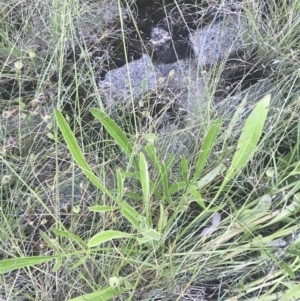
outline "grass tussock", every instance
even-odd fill
[[[184,300],[261,300],[299,300],[299,228],[298,224],[300,195],[299,59],[300,1],[235,0],[235,7],[241,7],[249,25],[247,47],[244,52],[204,71],[207,94],[203,114],[191,122],[185,122],[186,112],[176,115],[180,111],[176,93],[164,94],[159,90],[143,95],[139,102],[109,107],[98,85],[108,70],[125,65],[147,51],[150,33],[148,19],[174,33],[179,58],[185,57],[189,51],[183,52],[188,36],[199,24],[206,25],[228,8],[223,1],[165,1],[164,5],[147,1],[80,1],[40,0],[30,1],[0,0],[0,271],[0,299],[16,301],[39,300]],[[261,92],[249,92],[254,87]]]

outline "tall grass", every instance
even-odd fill
[[[1,139],[0,152],[0,300],[170,300],[295,300],[299,299],[299,233],[297,220],[299,209],[299,38],[299,16],[300,5],[298,1],[241,1],[250,26],[249,53],[256,52],[256,60],[242,77],[241,82],[256,68],[268,69],[266,83],[272,83],[272,93],[261,99],[244,98],[243,103],[228,103],[228,98],[218,104],[214,103],[215,82],[221,77],[225,63],[208,72],[209,107],[203,116],[193,124],[170,133],[159,134],[153,130],[158,123],[156,119],[146,128],[136,111],[128,113],[122,107],[113,112],[106,108],[97,87],[101,72],[112,62],[105,38],[112,44],[120,38],[125,49],[126,27],[125,16],[118,29],[111,27],[110,20],[103,16],[103,3],[52,0],[20,1],[8,0],[0,4],[0,135]],[[174,153],[160,150],[163,143],[171,144],[190,134],[194,140],[185,151]],[[134,1],[117,1],[116,12],[126,8],[134,26],[138,25]],[[179,1],[177,5],[184,16],[184,5]],[[198,10],[222,8],[216,5]]]

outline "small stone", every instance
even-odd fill
[[[162,46],[169,42],[171,39],[170,33],[165,30],[161,28],[155,27],[151,29],[151,38],[150,43],[154,46]]]
[[[109,1],[104,1],[99,3],[101,8],[102,14],[103,19],[105,26],[109,27],[110,26],[117,20],[120,18],[120,14],[119,5],[117,0],[107,0]],[[121,8],[121,14],[123,19],[125,19],[127,18],[126,14],[126,10],[125,10]]]
[[[186,58],[188,51],[188,45],[183,45],[182,42],[172,41],[172,38],[169,32],[161,28],[155,27],[151,29],[151,40],[148,42],[154,54],[155,60],[156,60],[162,63],[170,64],[175,62],[181,59]]]
[[[162,28],[154,27],[151,31],[151,37],[150,44],[153,50],[157,56],[161,56],[162,55],[170,48],[171,44],[171,37],[169,33],[163,29]]]
[[[197,30],[190,36],[193,51],[200,67],[209,66],[225,58],[227,59],[242,50],[245,46],[245,42],[243,36],[246,30],[246,23],[242,15],[237,13],[232,13],[224,16],[221,21],[217,21],[211,24]]]
[[[117,98],[121,99],[126,100],[131,97],[135,98],[140,95],[156,88],[158,84],[158,77],[156,73],[153,65],[149,56],[144,54],[140,59],[134,61],[127,64],[120,68],[114,69],[110,71],[106,74],[105,79],[99,83],[100,90],[104,91],[107,97],[108,102],[109,101]]]

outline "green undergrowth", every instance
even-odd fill
[[[171,296],[180,282],[182,295],[192,286],[203,287],[212,285],[219,278],[230,287],[217,294],[220,300],[234,300],[227,294],[232,294],[236,298],[256,299],[260,290],[260,300],[272,300],[273,296],[280,294],[282,300],[290,300],[289,296],[295,296],[297,286],[293,284],[298,269],[297,232],[298,227],[295,217],[299,209],[299,182],[298,178],[299,144],[279,160],[271,162],[269,167],[257,176],[259,185],[264,188],[252,193],[237,192],[237,187],[242,187],[240,171],[250,162],[264,140],[262,136],[269,109],[271,96],[267,95],[258,103],[245,121],[233,155],[220,158],[218,165],[205,168],[216,147],[221,143],[220,134],[225,135],[220,117],[212,123],[204,138],[194,166],[185,156],[181,156],[181,172],[176,183],[169,183],[169,174],[174,163],[174,155],[163,163],[157,156],[154,142],[156,138],[154,134],[147,134],[148,142],[142,150],[136,152],[135,145],[106,113],[97,109],[92,109],[91,113],[104,126],[126,157],[127,169],[115,169],[115,188],[108,189],[85,159],[72,131],[61,113],[56,111],[56,121],[73,158],[86,176],[103,194],[97,204],[88,208],[94,215],[94,226],[84,235],[78,233],[78,229],[69,229],[59,222],[51,230],[39,232],[47,248],[47,253],[39,256],[21,256],[2,260],[0,267],[1,274],[7,274],[19,269],[26,269],[31,276],[37,266],[42,266],[45,274],[55,275],[59,273],[61,278],[68,271],[81,276],[80,282],[91,275],[91,267],[95,278],[88,280],[93,292],[69,300],[110,300],[116,297],[132,301],[146,289],[150,299],[158,295]],[[129,178],[136,184],[134,192],[125,186]],[[81,207],[73,207],[73,215],[80,214]],[[150,165],[156,172],[149,173]]]
[[[0,284],[0,299],[16,301],[39,300],[75,301],[86,300],[198,300],[261,300],[299,300],[299,224],[300,196],[299,59],[300,1],[241,1],[250,26],[250,34],[253,38],[246,57],[239,59],[238,66],[245,66],[237,84],[237,91],[255,70],[267,70],[266,84],[272,83],[272,92],[254,102],[246,94],[242,102],[229,104],[227,98],[217,104],[213,98],[224,70],[228,67],[225,63],[208,71],[209,101],[205,114],[194,123],[181,126],[170,126],[163,134],[157,131],[160,125],[151,112],[151,101],[140,113],[137,107],[128,112],[120,106],[114,111],[104,107],[105,101],[96,87],[102,72],[112,65],[111,53],[127,52],[127,22],[109,23],[111,18],[104,16],[99,4],[92,1],[19,1],[0,1]],[[136,27],[135,1],[119,1],[118,9],[126,8]],[[218,6],[211,3],[198,8],[203,13]],[[181,149],[182,140],[188,141],[189,148]],[[186,12],[181,0],[175,3]],[[254,52],[255,59],[243,61]]]

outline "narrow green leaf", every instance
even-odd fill
[[[119,208],[117,207],[110,206],[106,206],[102,205],[104,206],[98,205],[100,206],[95,206],[89,207],[90,212],[91,211],[100,213],[113,211]]]
[[[189,167],[188,169],[188,164],[187,160],[185,156],[181,156],[181,164],[182,176],[183,180],[186,184],[188,187],[189,182],[188,177]]]
[[[254,208],[253,207],[253,211],[259,212],[268,211],[271,209],[272,205],[272,197],[268,194],[266,194],[260,197],[258,202]]]
[[[123,176],[120,168],[117,168],[117,173],[116,171],[117,179],[117,184],[119,196],[118,195],[119,199],[120,201],[123,197],[124,187],[124,178]]]
[[[269,109],[270,99],[271,97],[269,93],[259,101],[247,119],[244,126],[240,137],[238,143],[236,152],[232,160],[231,166],[229,168],[227,172],[224,180],[222,184],[222,187],[236,175],[244,166],[252,156],[258,143],[262,133]]]
[[[222,163],[220,164],[208,173],[202,177],[198,182],[197,180],[197,188],[200,190],[204,187],[210,183],[218,176],[223,175],[221,174],[225,171],[225,167]]]
[[[255,207],[251,209],[247,208],[244,208],[244,209],[241,213],[238,219],[243,226],[243,227],[246,226],[250,228],[252,227],[252,223],[256,221],[262,217],[268,214],[270,209],[272,205],[272,199],[270,195],[267,194],[261,197],[260,197],[258,202]]]
[[[73,264],[70,268],[71,271],[75,269],[82,264],[87,260],[89,256],[87,255],[85,256]]]
[[[132,215],[127,209],[123,208],[121,210],[122,215],[133,225],[134,228],[139,229],[140,221],[135,217],[137,216]]]
[[[68,124],[64,118],[62,114],[62,113],[57,110],[55,110],[55,114],[56,120],[69,149],[74,159],[79,166],[87,177],[90,179],[93,184],[106,194],[113,199],[115,199],[114,198],[109,191],[99,180],[94,174],[92,170],[88,164],[87,163],[82,153],[74,135],[71,130]]]
[[[109,241],[113,239],[126,238],[133,237],[133,235],[124,232],[111,230],[107,230],[107,231],[102,232],[95,235],[89,240],[88,245],[89,248],[96,246],[105,242]]]
[[[147,154],[151,160],[157,170],[159,170],[160,162],[160,161],[157,156],[155,147],[153,143],[150,143],[146,145],[145,150]]]
[[[199,155],[196,165],[195,174],[194,172],[193,180],[196,181],[200,175],[204,167],[211,152],[216,139],[220,129],[222,121],[219,117],[212,125],[209,130],[204,139]]]
[[[159,183],[160,178],[158,178],[158,179],[154,184],[150,179],[149,182],[149,187],[150,185],[149,189],[151,193],[150,200],[151,198],[151,196],[155,196],[157,198],[161,200],[163,197],[162,193],[161,192],[160,181]]]
[[[109,287],[107,287],[98,291],[80,296],[69,300],[70,301],[106,301],[111,300],[119,295],[125,291],[123,288],[119,288],[117,289]]]
[[[88,246],[87,245],[85,241],[83,240],[78,236],[74,234],[73,234],[66,230],[64,231],[61,230],[56,228],[53,228],[52,231],[57,235],[62,237],[67,238],[75,242],[84,247]]]
[[[224,142],[226,142],[232,135],[233,129],[236,124],[241,120],[243,111],[244,111],[244,108],[247,102],[247,96],[249,95],[246,95],[243,99],[241,103],[239,105],[234,114],[234,115],[231,120],[229,125],[228,126],[226,130]]]
[[[294,198],[293,202],[286,207],[268,223],[264,226],[266,227],[279,222],[300,211],[300,206],[299,202],[297,202]]]
[[[289,265],[284,262],[281,262],[280,267],[281,265],[281,269],[282,267],[290,277],[290,278],[294,280],[296,276],[295,275],[294,271],[291,269]]]
[[[203,208],[204,209],[206,209],[206,207],[204,203],[204,200],[201,195],[199,191],[193,187],[189,187],[189,190],[192,196],[193,196],[193,200],[197,202],[199,206]]]
[[[2,274],[15,270],[22,268],[28,267],[47,262],[59,258],[59,256],[32,256],[34,257],[16,258],[8,259],[0,261],[0,274]]]
[[[54,240],[53,240],[49,237],[48,236],[46,233],[41,230],[40,229],[39,233],[43,239],[47,244],[49,246],[53,248],[58,254],[60,253],[59,248],[54,242],[56,241]]]
[[[127,278],[123,279],[123,281],[124,285],[127,290],[134,290],[134,286],[127,280],[125,279]]]
[[[165,163],[166,170],[170,170],[174,162],[175,156],[175,155],[173,152],[169,157]]]
[[[174,193],[176,193],[182,190],[187,188],[187,186],[185,182],[178,182],[174,184],[169,187],[169,193],[170,195]]]
[[[158,138],[156,134],[152,133],[146,133],[145,135],[144,133],[144,137],[148,142],[148,144],[152,144],[153,145],[154,143]]]
[[[137,202],[143,201],[142,195],[141,197],[139,194],[138,194],[134,192],[128,191],[127,193],[128,197],[132,199],[132,200],[139,201]]]
[[[159,167],[160,173],[160,180],[162,184],[163,188],[163,190],[164,198],[169,202],[167,203],[171,204],[171,199],[169,193],[168,175],[168,172],[164,164],[161,163]]]
[[[57,260],[56,258],[56,262],[52,270],[53,274],[54,273],[60,269],[62,265],[63,261],[62,262],[62,257],[60,256]]]
[[[140,222],[145,218],[140,214],[131,206],[126,202],[124,201],[120,204],[120,208],[123,210],[125,210],[131,214],[135,218]]]
[[[145,230],[140,230],[140,233],[145,237],[151,240],[155,240],[156,241],[160,240],[161,236],[162,235],[155,230],[153,229],[147,229]]]
[[[143,244],[148,243],[152,241],[150,238],[146,237],[138,237],[137,240],[139,244]]]
[[[280,297],[280,301],[290,301],[299,300],[300,298],[300,285],[292,284],[292,287],[287,290],[286,290],[284,295]]]
[[[133,149],[126,135],[118,125],[104,112],[100,110],[96,109],[91,109],[91,112],[93,116],[97,119],[98,119],[108,132],[114,139],[115,141],[130,159],[133,155]]]
[[[140,178],[142,187],[144,203],[145,212],[147,216],[150,216],[150,199],[149,201],[150,195],[150,187],[149,178],[148,167],[146,159],[143,153],[141,151],[140,156]]]
[[[163,233],[165,226],[164,219],[165,221],[165,210],[163,205],[161,203],[160,205],[160,214],[158,222],[158,227],[157,225],[158,231],[159,233]]]
[[[138,178],[138,172],[122,172],[122,176],[128,178]]]
[[[300,258],[300,251],[294,250],[289,252],[294,255],[295,255]]]

